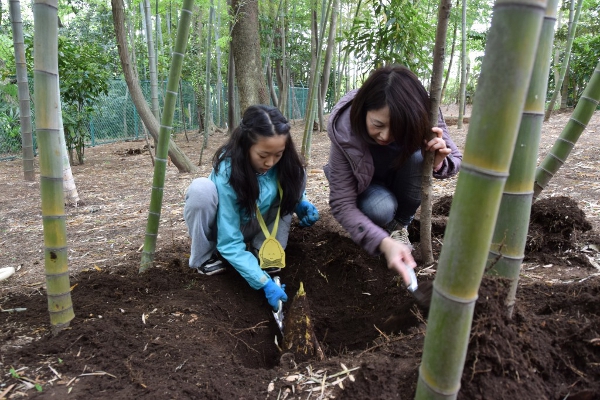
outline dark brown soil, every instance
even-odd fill
[[[309,197],[318,204],[323,218],[312,229],[293,225],[286,254],[288,265],[280,274],[291,298],[302,281],[310,304],[315,331],[327,359],[297,363],[277,350],[282,338],[262,291],[253,291],[234,269],[221,276],[205,277],[188,269],[189,243],[181,217],[182,191],[193,177],[170,171],[169,180],[175,182],[172,197],[166,196],[164,219],[156,258],[157,266],[140,276],[138,247],[142,244],[147,193],[140,194],[148,177],[148,157],[124,154],[130,143],[86,150],[87,164],[73,168],[85,206],[68,210],[73,254],[72,295],[76,316],[68,329],[53,337],[50,330],[40,254],[40,230],[35,224],[37,204],[25,205],[36,188],[19,183],[18,171],[0,197],[3,214],[0,223],[4,237],[0,245],[6,265],[21,265],[16,275],[1,283],[0,318],[0,398],[145,399],[413,399],[428,317],[402,285],[398,286],[382,257],[371,257],[355,245],[334,222],[326,207],[326,188],[319,165],[311,162]],[[547,196],[534,204],[525,259],[513,318],[507,319],[503,304],[508,282],[484,277],[479,294],[458,399],[600,399],[600,283],[598,266],[598,218],[594,191],[596,186],[588,185],[586,190],[578,189],[577,200],[565,195]],[[446,181],[436,195],[434,230],[435,255],[439,255],[452,192]],[[326,157],[326,140],[318,136],[313,154],[319,161]],[[421,284],[433,281],[434,269],[418,268]],[[418,242],[418,219],[410,228],[411,239]],[[140,173],[120,177],[121,170]],[[20,166],[7,163],[14,175]],[[590,203],[586,213],[579,205]],[[21,251],[14,250],[21,239]],[[414,254],[419,259],[417,242]]]

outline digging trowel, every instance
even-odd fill
[[[283,321],[284,316],[283,311],[283,303],[280,299],[278,302],[278,307],[277,311],[272,311],[275,320],[280,330],[282,335],[283,335],[284,330]],[[275,276],[274,275],[273,280],[280,288],[281,286],[281,282],[279,276]]]
[[[430,281],[426,281],[419,287],[416,276],[415,271],[407,265],[406,268],[410,281],[406,286],[408,291],[413,297],[418,307],[424,311],[429,312],[432,290],[432,286]],[[383,327],[385,330],[392,331],[401,330],[405,322],[405,314],[407,310],[404,306],[395,313],[389,316],[383,323]]]
[[[431,292],[430,288],[424,291],[419,288],[416,275],[414,269],[407,266],[406,268],[411,280],[407,287],[408,291],[412,294],[416,301],[418,305],[428,310],[430,304]]]

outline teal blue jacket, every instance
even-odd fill
[[[217,250],[242,276],[252,288],[257,289],[263,288],[270,279],[269,275],[260,268],[257,258],[251,252],[246,250],[246,245],[240,227],[250,222],[250,218],[256,219],[254,215],[250,217],[243,212],[237,201],[237,195],[229,183],[231,171],[230,159],[226,159],[221,163],[218,174],[213,170],[209,176],[216,186],[218,194],[218,205],[216,221],[217,227]],[[277,182],[278,166],[276,165],[263,175],[257,175],[259,187],[259,197],[257,201],[261,214],[266,215],[272,204],[278,200],[279,196]],[[300,200],[306,199],[304,194]]]

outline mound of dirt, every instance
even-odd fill
[[[547,265],[566,264],[586,268],[594,268],[594,266],[581,250],[591,245],[597,248],[600,244],[600,239],[596,233],[592,231],[592,226],[578,205],[572,198],[564,196],[543,198],[533,203],[525,252],[525,262]],[[435,201],[432,207],[432,236],[442,237],[445,231],[452,202],[452,196],[446,195]],[[412,242],[418,242],[420,238],[420,222],[417,217],[414,222],[409,228],[409,236]],[[434,241],[434,250],[440,251],[439,241],[435,247],[436,240]],[[419,258],[418,252],[414,255]]]
[[[534,203],[531,214],[529,236],[526,249],[527,253],[536,252],[540,252],[551,253],[557,250],[562,252],[575,248],[580,242],[580,235],[592,229],[591,224],[586,220],[586,216],[573,199],[565,196],[561,196],[543,199]]]

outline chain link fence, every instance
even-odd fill
[[[89,133],[87,145],[91,146],[124,140],[136,139],[144,137],[144,126],[131,98],[126,82],[122,80],[111,80],[108,95],[103,97],[96,105],[94,113],[88,125]],[[173,132],[177,133],[186,129],[198,129],[197,106],[195,93],[191,85],[187,82],[181,82],[178,100],[173,119]],[[141,81],[140,83],[145,99],[150,102],[151,92],[149,81]],[[162,82],[158,89],[159,95],[159,106],[161,110],[164,102],[164,94],[166,87],[166,82]]]
[[[128,88],[124,80],[110,80],[108,94],[100,97],[94,112],[87,125],[88,135],[86,145],[91,146],[124,140],[130,140],[144,137],[144,126],[131,98]],[[4,104],[0,109],[0,160],[13,159],[21,154],[21,139],[18,102],[16,100],[11,104]],[[189,82],[182,81],[173,120],[173,132],[177,133],[187,129],[191,130],[198,129],[198,108],[193,88]],[[150,103],[151,91],[149,81],[141,81],[140,85],[144,96]],[[162,110],[166,85],[166,81],[159,86],[159,105]],[[31,104],[32,124],[35,131],[35,111],[32,99]],[[29,85],[30,91],[32,91],[33,83],[30,78]],[[34,149],[37,149],[37,145],[34,132]]]
[[[140,139],[144,137],[144,127],[139,115],[133,103],[125,80],[110,80],[108,94],[100,97],[99,101],[95,106],[95,111],[87,125],[88,135],[86,146],[94,146],[119,141]],[[0,107],[0,161],[20,157],[22,150],[18,102],[15,98],[12,103],[4,102]],[[189,82],[182,81],[173,120],[173,133],[178,133],[187,130],[198,130],[200,125],[197,99],[193,88]],[[308,94],[308,88],[302,87],[290,87],[288,97],[288,105],[287,116],[291,119],[300,119],[304,118]],[[151,91],[149,81],[141,81],[140,84],[146,101],[150,103]],[[166,85],[166,80],[159,85],[159,105],[162,110]],[[35,138],[35,112],[32,99],[31,104],[32,124],[34,131],[34,151],[37,155],[37,144]],[[211,107],[215,111],[217,101],[216,96],[212,96],[213,103]],[[31,78],[29,84],[30,92],[34,88]],[[222,110],[220,115],[227,115],[226,110]],[[219,120],[218,116],[213,115],[213,119]]]

